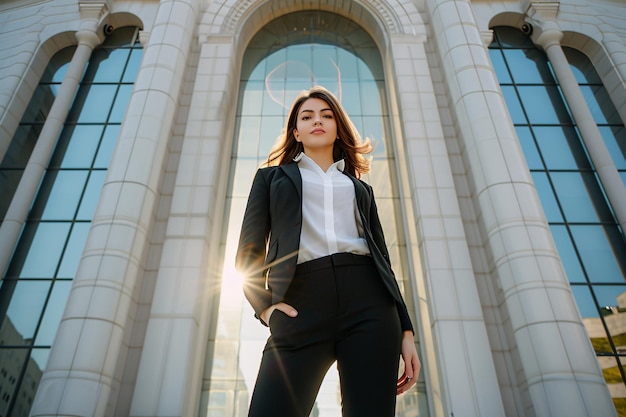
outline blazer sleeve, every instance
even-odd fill
[[[272,298],[271,291],[266,282],[266,270],[265,265],[266,249],[271,227],[269,185],[263,169],[259,169],[255,175],[244,214],[235,261],[235,267],[244,278],[243,287],[244,293],[255,312],[255,316],[260,319],[260,313],[272,304]]]
[[[393,277],[393,271],[387,246],[385,241],[383,229],[380,220],[374,196],[373,189],[369,186],[367,186],[371,201],[370,204],[370,211],[369,215],[372,237],[375,244],[382,254],[388,265],[390,271]],[[399,300],[396,300],[396,304],[401,326],[403,331],[408,330],[415,332],[405,303],[403,299]],[[401,298],[401,291],[394,277],[393,282],[397,289],[399,295]]]

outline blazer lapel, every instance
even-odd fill
[[[370,199],[367,191],[364,185],[355,177],[351,175],[346,174],[352,181],[354,185],[356,201],[359,208],[362,214],[366,216],[366,220],[370,220],[367,217],[370,211]]]
[[[290,179],[296,188],[298,193],[298,197],[302,200],[302,180],[299,169],[297,163],[293,162],[295,163],[291,163],[284,165],[280,165],[280,167]]]

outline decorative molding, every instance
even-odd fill
[[[109,11],[107,3],[102,1],[79,1],[79,9],[80,15],[82,19],[93,19],[99,22],[107,15]]]
[[[493,42],[494,36],[494,31],[491,29],[487,29],[489,30],[484,30],[480,32],[482,43],[487,47]]]
[[[301,5],[306,6],[313,10],[323,10],[335,13],[345,11],[347,16],[348,11],[354,11],[355,4],[370,12],[372,15],[377,17],[384,25],[389,33],[394,34],[400,34],[405,33],[410,29],[403,27],[401,20],[397,15],[392,7],[379,0],[346,1],[331,2],[313,1]],[[238,1],[223,15],[223,19],[219,32],[224,33],[234,33],[241,24],[241,20],[251,12],[257,1],[247,0]],[[300,5],[293,2],[281,2],[279,3],[267,0],[257,8],[266,9],[271,13],[276,11],[276,4],[280,5],[286,11]],[[400,10],[406,10],[406,6],[398,8]],[[221,11],[225,5],[216,8]],[[409,32],[413,33],[416,28],[412,28]],[[305,10],[308,8],[298,8],[298,10]],[[218,23],[215,19],[213,23]]]
[[[555,20],[558,14],[560,2],[553,1],[549,2],[545,1],[532,1],[529,5],[526,11],[526,15],[531,18],[535,19],[539,20]],[[542,19],[537,19],[537,17],[541,18]]]

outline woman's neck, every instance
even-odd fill
[[[323,152],[318,152],[310,150],[305,150],[305,154],[312,160],[325,172],[328,170],[331,165],[335,162],[332,155],[332,149],[330,153],[325,151]]]

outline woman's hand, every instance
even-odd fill
[[[403,393],[410,389],[416,382],[421,368],[421,364],[417,354],[414,341],[413,332],[409,330],[403,332],[401,349],[401,353],[405,367],[403,375],[397,380],[397,389],[396,394],[398,395]]]
[[[265,324],[269,325],[269,320],[273,312],[277,309],[281,311],[290,317],[296,317],[298,313],[296,309],[289,305],[283,302],[275,303],[263,311],[260,315],[260,317]]]

